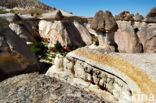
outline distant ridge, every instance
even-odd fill
[[[0,0],[0,7],[9,8],[9,9],[16,8],[38,8],[46,10],[50,10],[55,8],[51,8],[51,7],[46,5],[38,0]]]

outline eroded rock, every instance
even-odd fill
[[[27,72],[40,71],[41,69],[37,60],[35,56],[31,51],[29,47],[26,45],[25,41],[18,37],[15,32],[13,32],[10,28],[6,27],[8,28],[2,28],[4,29],[0,30],[0,62],[0,69],[2,72],[0,80],[2,80],[7,77],[12,76],[16,74],[24,73]]]
[[[33,102],[52,103],[77,103],[75,102],[84,103],[88,103],[86,102],[93,103],[105,103],[105,101],[100,98],[85,91],[55,78],[53,76],[53,78],[43,75],[39,75],[36,73],[32,73],[34,74],[25,74],[11,78],[8,79],[0,83],[0,102],[2,103],[13,102],[11,103],[20,102],[28,102],[35,103]]]
[[[39,30],[41,37],[42,37],[48,41],[49,42],[49,46],[55,46],[53,45],[57,43],[57,40],[62,46],[67,47],[74,45],[75,46],[81,46],[90,45],[92,43],[92,39],[89,32],[88,31],[84,26],[79,23],[75,21],[76,22],[62,21],[56,21],[52,22],[46,21],[42,20],[44,21],[40,21],[39,26]]]

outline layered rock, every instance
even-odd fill
[[[33,103],[37,102],[46,103],[77,103],[75,102],[82,103],[88,103],[86,102],[93,103],[105,103],[105,101],[104,101],[100,98],[83,90],[73,86],[58,79],[45,76],[46,75],[39,75],[36,73],[32,73],[34,74],[26,74],[18,76],[13,77],[0,83],[0,101],[1,103],[14,102],[12,103],[19,102],[26,102]]]
[[[68,54],[65,58],[58,56],[56,57],[54,66],[51,67],[46,74],[47,75],[52,77],[56,77],[68,82],[73,85],[75,85],[82,88],[87,91],[90,91],[94,93],[99,96],[103,97],[107,101],[115,103],[130,103],[134,102],[135,103],[141,99],[141,102],[149,102],[154,103],[156,102],[154,97],[156,96],[155,87],[156,89],[156,78],[155,74],[156,70],[156,64],[155,62],[156,54],[125,54],[107,53],[103,51],[102,52],[94,49],[85,48],[81,48]],[[141,98],[142,94],[147,97],[142,97]],[[136,97],[140,96],[140,98]]]
[[[71,45],[76,46],[83,46],[92,44],[92,39],[90,34],[86,28],[81,24],[75,21],[74,22],[68,21],[57,21],[51,22],[53,21],[48,21],[42,20],[41,22],[40,20],[39,26],[39,30],[41,37],[42,37],[47,40],[48,40],[49,44],[49,46],[52,46],[57,43],[58,40],[59,44],[60,42],[62,46],[66,47],[73,46]]]

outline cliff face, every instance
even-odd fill
[[[16,7],[19,8],[37,8],[46,9],[44,10],[52,9],[52,8],[46,5],[38,0],[0,0],[0,6],[3,7],[10,8],[11,9]]]

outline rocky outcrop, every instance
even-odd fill
[[[114,38],[116,43],[117,43],[119,52],[130,53],[141,53],[143,48],[142,49],[142,44],[141,44],[137,34],[134,29],[132,25],[131,26],[131,21],[127,22],[129,21],[117,21],[119,28],[115,34]]]
[[[139,22],[143,21],[144,17],[138,13],[133,17],[135,19],[133,20]]]
[[[39,75],[36,73],[32,73],[34,74],[26,74],[14,77],[4,81],[0,83],[0,102],[2,103],[6,103],[10,102],[13,103],[18,102],[22,103],[26,102],[30,103],[34,103],[38,102],[43,103],[106,103],[102,99],[83,90],[73,86],[69,84],[55,78],[48,77],[44,75]]]
[[[155,43],[156,42],[154,38],[156,35],[156,24],[154,23],[138,22],[134,21],[136,22],[128,21],[117,21],[119,28],[115,34],[115,42],[117,43],[119,52],[132,53],[139,53],[143,52],[148,53],[146,52],[155,53],[156,46]]]
[[[156,8],[155,8],[151,9],[151,10],[146,17],[145,21],[149,23],[156,23]]]
[[[44,4],[38,0],[24,0],[26,1],[20,0],[0,0],[0,6],[4,8],[10,8],[8,9],[17,8],[24,8],[22,9],[26,8],[24,9],[29,8],[38,8],[48,10],[52,10],[54,9]]]
[[[68,17],[78,17],[66,11],[62,10],[53,10],[55,11],[51,11],[47,13],[43,13],[40,18],[46,20],[46,19],[51,20],[52,19],[53,20],[57,19],[58,20],[65,19],[65,16],[67,18]],[[58,17],[59,15],[59,19]],[[70,18],[70,19],[71,19],[72,18]]]
[[[63,15],[60,10],[57,10],[56,12],[55,19],[59,19],[63,18]]]
[[[118,15],[115,16],[115,19],[118,20],[131,21],[135,20],[133,18],[134,15],[132,13],[131,15],[129,11],[124,11]]]
[[[141,100],[141,102],[150,102],[154,103],[156,102],[154,97],[156,96],[155,87],[156,89],[156,78],[155,74],[156,70],[156,54],[127,54],[111,53],[107,53],[103,51],[99,51],[95,49],[85,48],[81,48],[69,53],[65,58],[61,56],[58,55],[55,60],[55,64],[50,68],[46,74],[47,75],[52,77],[56,77],[68,82],[73,85],[75,85],[82,88],[87,91],[90,91],[101,97],[105,98],[105,100],[110,102],[113,103],[135,103]],[[142,94],[147,97],[142,97]],[[140,96],[140,98],[137,97]]]
[[[57,21],[51,22],[53,21],[47,21],[43,20],[39,22],[39,30],[41,37],[42,37],[48,41],[49,42],[49,46],[55,46],[53,45],[57,43],[57,40],[62,46],[66,47],[73,46],[71,45],[76,46],[83,46],[92,44],[92,39],[90,34],[86,28],[81,24],[75,21],[74,22],[68,21]]]
[[[3,24],[2,26],[8,26],[8,24],[10,28],[21,38],[27,43],[34,42],[39,39],[40,39],[40,36],[37,29],[38,24],[37,21],[34,20],[36,19],[30,16],[25,15],[9,14],[1,14],[0,17],[0,22],[4,23]],[[0,25],[0,29],[2,28]],[[5,24],[7,25],[4,25]]]
[[[115,51],[114,46],[110,46],[110,45],[114,45],[115,44],[114,39],[114,33],[118,28],[117,24],[114,18],[111,13],[112,12],[106,11],[104,14],[104,12],[100,10],[100,11],[97,12],[94,17],[91,23],[90,27],[95,30],[98,37],[99,43],[99,45],[106,49],[106,48],[110,48],[111,51]]]
[[[0,72],[1,70],[0,80],[2,80],[7,77],[10,76],[21,73],[27,72],[40,71],[41,69],[35,56],[31,51],[24,41],[20,38],[18,37],[16,33],[12,31],[9,27],[4,27],[6,28],[1,28],[0,33]]]
[[[148,23],[150,24],[144,23],[140,28],[140,30],[138,32],[138,36],[144,48],[144,52],[151,52],[156,53],[155,51],[156,47],[156,43],[155,45],[156,42],[154,38],[155,38],[156,34],[156,24],[154,23]]]

